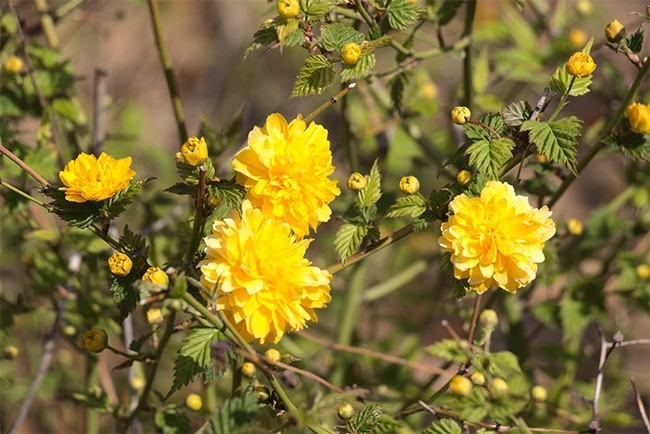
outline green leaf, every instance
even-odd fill
[[[446,361],[453,362],[464,363],[468,361],[468,357],[465,351],[461,349],[458,341],[450,339],[444,339],[434,344],[426,347],[423,350]]]
[[[328,13],[336,4],[338,0],[300,0],[300,10],[306,15],[313,17],[319,17],[324,15]]]
[[[358,250],[362,242],[368,231],[368,227],[364,226],[347,223],[340,227],[336,234],[334,242],[334,247],[337,254],[343,263],[344,262]]]
[[[183,341],[175,359],[174,366],[174,378],[173,383],[167,397],[184,386],[193,381],[198,374],[209,375],[211,370],[214,370],[214,360],[210,346],[211,342],[217,340],[220,334],[217,329],[209,328],[193,328]]]
[[[353,417],[346,423],[344,429],[338,431],[353,434],[371,433],[375,432],[375,429],[380,422],[382,413],[382,406],[379,404],[372,404],[355,413]]]
[[[95,219],[99,217],[99,210],[97,203],[89,201],[81,203],[70,202],[65,199],[65,193],[53,187],[45,187],[41,190],[45,195],[53,199],[49,204],[52,212],[58,216],[70,226],[74,227],[85,228],[91,225]]]
[[[379,433],[390,434],[394,433],[399,432],[402,427],[404,426],[403,423],[387,415],[382,414],[378,423],[372,432],[375,433]]]
[[[300,44],[304,41],[304,32],[299,28],[297,19],[285,19],[281,24],[276,27],[276,31],[278,40],[281,45],[292,46]]]
[[[219,203],[223,203],[232,209],[237,209],[240,207],[246,193],[245,189],[237,183],[225,180],[220,180],[216,182],[209,182],[208,187],[210,192],[210,196],[215,198]],[[217,203],[212,204],[217,206]]]
[[[362,33],[347,25],[340,23],[335,23],[331,24],[324,24],[321,28],[321,38],[323,46],[327,51],[338,53],[344,45],[350,42],[356,43],[360,45],[365,41],[365,37]]]
[[[620,148],[625,156],[635,161],[641,162],[650,160],[650,135],[644,135],[631,131],[623,135],[619,141]]]
[[[408,0],[393,0],[388,4],[387,11],[388,11],[387,20],[390,27],[397,30],[405,30],[417,21],[418,18],[421,11],[420,7]]]
[[[578,142],[577,138],[580,134],[581,122],[575,115],[552,122],[548,122],[526,121],[522,124],[521,131],[529,131],[529,140],[536,145],[539,153],[543,155],[552,163],[560,163],[565,165],[577,176],[575,167]]]
[[[641,50],[643,45],[644,39],[644,31],[642,27],[639,27],[637,31],[628,37],[627,37],[625,41],[628,47],[633,53],[638,54]]]
[[[512,374],[521,373],[518,357],[513,353],[506,351],[501,351],[503,352],[491,353],[488,358],[489,364],[488,370],[492,374],[504,378],[509,378]]]
[[[420,216],[427,208],[427,202],[419,193],[398,198],[395,204],[391,205],[386,215],[387,218],[404,217],[404,216],[414,218]]]
[[[253,430],[257,427],[259,430],[259,406],[257,398],[254,394],[249,393],[241,397],[235,397],[231,399],[227,399],[220,408],[216,410],[208,422],[199,431],[199,433],[206,434],[233,434]]]
[[[149,249],[146,243],[146,239],[138,234],[133,233],[126,224],[123,234],[122,234],[119,241],[124,249],[123,253],[128,255],[132,259],[140,257],[147,258]]]
[[[394,109],[400,112],[402,108],[402,103],[405,89],[411,75],[411,71],[405,71],[398,74],[391,78],[389,82],[390,90],[391,102]]]
[[[77,125],[83,124],[83,119],[80,119],[77,107],[75,105],[70,99],[64,98],[57,98],[52,101],[52,109],[63,117],[68,119]]]
[[[483,126],[470,123],[464,124],[465,135],[471,140],[492,140],[498,138],[488,129]],[[501,135],[505,133],[505,126],[500,114],[492,113],[488,113],[482,117],[479,121],[493,130],[498,134]]]
[[[498,172],[502,165],[506,163],[512,156],[511,150],[514,146],[514,142],[507,138],[496,139],[491,141],[485,140],[480,140],[472,143],[464,154],[469,155],[469,164],[475,168],[479,172],[483,173],[491,179],[498,179],[499,175]]]
[[[571,81],[574,77],[569,74],[566,70],[566,62],[565,64],[557,68],[555,72],[551,77],[550,86],[553,91],[561,95],[565,93]],[[580,96],[589,92],[589,87],[592,81],[592,76],[591,74],[585,77],[581,78],[576,77],[569,93],[570,96]]]
[[[244,59],[253,51],[271,44],[279,43],[278,36],[274,26],[272,25],[264,24],[262,28],[258,30],[254,33],[254,40],[244,52]]]
[[[528,403],[528,400],[518,399],[513,399],[507,396],[500,396],[490,403],[488,414],[488,417],[501,423],[505,423],[509,421],[511,417],[522,411]]]
[[[135,309],[140,299],[140,293],[137,289],[133,287],[133,277],[126,276],[122,277],[115,276],[112,280],[111,285],[109,289],[113,292],[113,300],[117,307],[120,313],[120,319],[122,320],[127,317],[129,313]]]
[[[156,412],[154,420],[157,427],[161,429],[164,434],[178,434],[190,432],[189,429],[189,419],[180,409],[174,406],[160,409]]]
[[[438,19],[438,25],[443,26],[451,21],[456,14],[457,11],[462,5],[464,3],[456,0],[444,0],[440,8],[436,12]]]
[[[112,197],[102,202],[102,206],[105,216],[112,220],[118,217],[121,213],[125,211],[127,206],[131,203],[137,194],[141,189],[143,184],[154,178],[150,178],[140,181],[132,182],[124,189],[120,191]]]
[[[291,98],[296,97],[320,94],[331,84],[334,78],[335,72],[330,61],[324,56],[319,54],[310,56],[305,60],[305,63],[299,72],[294,88],[290,96]]]
[[[380,187],[381,187],[381,174],[379,169],[378,160],[375,160],[369,174],[365,176],[366,180],[366,186],[360,191],[358,193],[355,199],[357,205],[360,210],[376,203],[381,198],[382,194]]]
[[[162,191],[178,195],[192,195],[197,193],[197,187],[184,182],[178,182]]]
[[[524,121],[529,120],[533,112],[532,108],[528,102],[523,100],[519,100],[510,104],[502,109],[501,114],[505,125],[509,127],[518,127],[522,125]]]
[[[375,65],[376,61],[374,53],[368,53],[370,54],[362,55],[354,65],[347,65],[342,69],[341,74],[341,80],[345,82],[355,79],[361,78],[366,76]]]
[[[458,413],[460,418],[467,421],[474,422],[482,420],[488,413],[490,407],[488,401],[489,392],[484,388],[477,388],[479,387],[473,389],[468,396],[456,399],[452,402],[451,407],[454,412]]]
[[[461,428],[458,423],[451,419],[442,419],[434,422],[421,432],[424,434],[462,434]]]

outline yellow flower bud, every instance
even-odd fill
[[[85,332],[82,339],[85,349],[91,352],[98,353],[102,351],[107,347],[108,343],[108,337],[106,332],[103,328],[94,327]]]
[[[134,376],[129,382],[129,383],[131,387],[134,391],[140,391],[144,388],[145,384],[145,380],[142,377],[138,376]]]
[[[349,42],[344,45],[341,50],[341,55],[342,59],[346,64],[351,65],[355,64],[359,60],[361,53],[361,49],[358,44],[353,42]]]
[[[270,391],[268,387],[263,385],[259,385],[255,386],[254,391],[257,397],[260,402],[264,402],[268,400],[270,396]]]
[[[588,77],[595,69],[596,65],[593,59],[589,54],[582,52],[576,52],[571,56],[567,62],[566,66],[566,70],[569,74],[578,78]]]
[[[133,263],[130,257],[120,252],[115,252],[108,260],[109,270],[114,274],[118,276],[124,276],[128,275],[132,268]]]
[[[568,36],[569,42],[572,47],[576,49],[583,47],[586,43],[588,39],[588,35],[584,30],[575,28],[570,30]]]
[[[536,159],[537,163],[542,164],[546,164],[548,161],[546,157],[542,154],[536,154]]]
[[[277,349],[271,348],[272,349],[268,349],[265,353],[265,357],[273,362],[276,362],[281,360],[281,355],[279,351]]]
[[[399,183],[400,190],[405,194],[414,194],[418,192],[420,187],[419,180],[414,176],[406,176],[402,177]]]
[[[146,312],[146,316],[148,323],[154,325],[163,322],[164,318],[161,309],[157,308],[151,308]]]
[[[605,34],[608,41],[612,43],[617,43],[621,41],[625,36],[626,30],[622,23],[615,19],[609,23],[605,28]]]
[[[485,384],[486,380],[484,376],[481,372],[476,371],[470,375],[470,379],[474,385],[478,386],[482,386]]]
[[[479,318],[480,322],[483,326],[487,328],[494,329],[498,323],[499,319],[497,314],[495,310],[489,309],[484,309],[481,313]]]
[[[207,145],[203,136],[199,139],[195,137],[191,137],[181,146],[181,151],[176,154],[177,159],[181,160],[193,166],[197,166],[205,162],[208,156]]]
[[[167,285],[169,280],[167,274],[163,270],[158,267],[149,267],[145,273],[142,277],[142,281],[148,281],[155,285],[163,285],[161,286]]]
[[[452,110],[451,115],[452,121],[456,124],[460,125],[464,125],[471,117],[471,110],[467,107],[461,106],[457,106]]]
[[[192,393],[186,397],[186,399],[185,403],[188,408],[193,411],[200,411],[203,406],[202,398],[199,395]]]
[[[277,4],[277,10],[279,15],[283,18],[288,19],[293,18],[298,15],[300,11],[299,4],[299,0],[279,0]]]
[[[567,219],[566,226],[569,233],[575,236],[578,236],[582,234],[583,230],[583,225],[581,221],[577,219],[573,218]]]
[[[366,187],[366,179],[362,174],[358,172],[354,172],[349,176],[347,183],[348,189],[355,191],[359,191]]]
[[[472,180],[472,173],[467,170],[461,170],[457,175],[456,179],[459,184],[464,186],[469,184]]]
[[[245,377],[250,378],[254,378],[256,374],[256,368],[254,364],[249,362],[245,362],[242,366],[241,368],[241,372]]]
[[[451,392],[455,395],[460,396],[468,396],[473,388],[472,382],[464,376],[456,375],[451,379],[449,384],[449,388]]]
[[[591,15],[591,14],[593,10],[593,6],[590,0],[578,0],[575,5],[576,10],[580,15],[585,16]]]
[[[420,91],[420,95],[424,98],[430,100],[434,100],[438,95],[438,88],[435,83],[431,82],[427,82],[421,87]]]
[[[628,121],[631,128],[635,131],[646,135],[650,135],[650,106],[645,104],[639,103],[633,103],[628,106],[626,110]]]
[[[546,401],[547,397],[547,392],[546,390],[543,386],[537,385],[531,389],[531,396],[534,400],[538,402],[542,402]]]
[[[507,395],[509,391],[509,387],[505,380],[504,380],[500,378],[495,378],[490,385],[489,388],[495,395]]]
[[[3,358],[11,360],[15,359],[18,356],[20,352],[18,348],[17,347],[13,345],[9,345],[9,346],[4,347],[2,352]]]
[[[10,74],[17,74],[21,72],[23,68],[23,61],[20,57],[14,56],[10,56],[6,61],[4,65],[5,71]]]
[[[650,265],[646,264],[641,264],[636,267],[635,271],[638,278],[642,280],[649,280],[650,278]]]
[[[337,416],[342,420],[349,420],[354,414],[354,409],[351,404],[347,403],[346,404],[338,408],[337,412]]]
[[[63,327],[63,332],[66,336],[70,336],[71,337],[76,335],[77,331],[77,329],[72,325],[67,325]]]

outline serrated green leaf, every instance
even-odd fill
[[[290,96],[291,98],[296,97],[320,94],[331,84],[334,78],[335,72],[332,65],[325,56],[319,54],[310,56],[305,61],[305,63],[299,72],[294,88]]]
[[[175,359],[174,366],[174,379],[170,390],[168,396],[194,380],[198,374],[204,374],[209,371],[214,369],[214,360],[210,346],[211,342],[217,340],[219,336],[218,330],[210,328],[196,328],[190,330],[188,334],[183,341]]]
[[[132,182],[124,189],[120,191],[112,197],[102,202],[102,208],[105,216],[111,220],[116,218],[125,211],[127,206],[131,203],[137,194],[141,189],[144,183],[148,182],[151,178],[148,179]]]
[[[381,186],[381,174],[379,169],[378,160],[375,160],[369,174],[365,176],[366,180],[366,185],[357,195],[355,199],[357,205],[360,210],[366,207],[368,207],[376,203],[382,197]]]
[[[502,109],[501,114],[504,124],[510,127],[518,127],[522,125],[524,121],[529,120],[533,112],[532,108],[528,102],[523,100],[518,100],[508,105]]]
[[[319,17],[324,15],[327,13],[336,5],[337,1],[335,0],[300,0],[300,10],[306,15],[313,17]]]
[[[253,41],[244,52],[244,58],[246,58],[251,52],[268,45],[274,44],[279,42],[276,30],[273,26],[269,26],[265,24],[261,29],[257,30],[254,34],[254,39]]]
[[[492,374],[503,378],[507,378],[517,373],[521,373],[518,357],[513,353],[506,351],[501,351],[503,352],[491,353],[488,358],[489,364],[488,370]]]
[[[589,87],[592,81],[592,74],[582,78],[574,77],[569,74],[566,69],[566,62],[565,64],[557,68],[555,72],[551,77],[550,86],[553,91],[561,95],[565,93],[572,79],[575,79],[569,93],[570,96],[580,96],[589,92]]]
[[[238,209],[242,202],[246,193],[245,189],[238,184],[225,180],[220,180],[216,182],[209,182],[208,187],[210,192],[210,196],[215,198],[219,203],[223,203],[232,209]]]
[[[374,428],[373,433],[393,434],[400,431],[400,428],[404,427],[403,423],[385,414],[382,414],[378,423]]]
[[[483,173],[491,179],[498,179],[501,166],[507,162],[512,156],[511,150],[514,146],[514,142],[507,138],[503,138],[490,141],[484,140],[480,140],[471,144],[466,153],[469,157],[469,164],[479,172]]]
[[[281,46],[282,45],[291,46],[301,44],[304,40],[304,33],[300,28],[299,30],[298,21],[292,18],[281,21],[283,22],[276,27],[277,38]]]
[[[458,341],[450,339],[444,339],[434,344],[426,347],[423,350],[446,361],[453,362],[464,363],[468,361],[468,357],[465,351],[461,349]]]
[[[397,30],[404,30],[406,29],[416,22],[419,17],[421,10],[419,6],[408,0],[392,0],[387,7],[388,14],[387,15],[387,20],[390,27]]]
[[[581,126],[581,122],[575,115],[552,122],[526,121],[522,124],[521,131],[529,131],[529,136],[530,142],[536,145],[539,153],[545,156],[550,162],[564,164],[577,176],[575,167],[578,142]]]
[[[70,202],[65,199],[65,193],[53,187],[46,187],[41,190],[44,194],[54,200],[49,203],[52,212],[58,216],[70,226],[74,227],[85,228],[91,225],[95,219],[99,218],[99,209],[96,202],[87,201],[82,203]]]
[[[628,37],[627,37],[625,41],[627,46],[633,53],[638,54],[641,50],[643,46],[644,38],[644,31],[642,27],[639,27],[637,31]]]
[[[416,218],[422,214],[427,208],[427,203],[423,196],[417,194],[397,198],[395,205],[391,205],[386,215],[387,218],[406,217]]]
[[[458,423],[451,419],[442,419],[434,422],[421,432],[424,434],[461,434],[461,428]]]
[[[334,247],[337,254],[342,262],[346,260],[359,249],[362,242],[368,231],[368,227],[347,223],[340,227],[336,234],[334,242]]]
[[[174,406],[161,409],[156,412],[154,420],[157,427],[161,429],[164,434],[180,434],[189,432],[189,419],[180,409]]]
[[[197,187],[183,182],[179,182],[163,190],[164,192],[168,192],[172,194],[181,195],[192,195],[197,193]]]
[[[354,433],[355,434],[372,433],[380,422],[382,413],[382,408],[381,404],[372,404],[355,413],[353,417],[344,425],[346,429],[338,432]]]
[[[404,93],[405,88],[408,83],[411,73],[410,71],[405,71],[398,74],[391,78],[388,84],[390,88],[391,103],[393,108],[399,112],[402,108],[402,104]]]
[[[112,280],[111,285],[109,289],[113,292],[113,300],[117,307],[120,313],[120,319],[126,318],[130,312],[132,312],[136,307],[140,299],[140,293],[137,289],[133,287],[133,277],[119,277],[115,276]]]
[[[472,123],[468,123],[464,125],[465,134],[469,140],[492,140],[497,138],[492,131],[484,126]],[[488,113],[482,117],[479,121],[493,130],[498,134],[501,135],[505,133],[503,120],[500,114],[494,113]]]
[[[122,234],[119,241],[124,250],[123,253],[126,254],[133,259],[139,257],[147,257],[148,255],[149,248],[146,243],[146,239],[140,235],[135,233],[131,231],[128,225],[126,225]]]
[[[338,53],[345,44],[352,42],[360,45],[365,41],[365,37],[362,33],[347,25],[340,23],[334,23],[332,24],[324,24],[321,28],[321,38],[323,46],[327,51]]]
[[[242,432],[248,429],[253,429],[259,426],[258,420],[259,406],[257,398],[254,394],[248,393],[242,397],[236,397],[226,400],[220,408],[216,410],[208,422],[199,431],[199,433],[206,434],[234,434],[238,432]]]
[[[473,389],[469,395],[455,400],[451,403],[451,407],[454,412],[458,413],[460,418],[472,422],[480,421],[487,415],[490,407],[488,400],[489,392],[484,388],[477,388],[479,387]]]
[[[375,65],[376,60],[374,53],[370,53],[365,55],[362,55],[354,65],[346,65],[341,71],[341,79],[343,82],[364,77],[368,74]]]
[[[488,417],[493,420],[503,423],[507,422],[515,415],[525,408],[528,403],[528,400],[522,399],[516,399],[506,396],[498,396],[495,400],[491,402],[488,408]]]

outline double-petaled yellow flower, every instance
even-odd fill
[[[237,175],[237,182],[248,189],[246,197],[255,208],[259,208],[267,218],[274,218],[287,222],[295,233],[301,236],[308,235],[310,228],[316,229],[319,224],[330,220],[331,210],[328,205],[340,192],[336,181],[328,179],[334,170],[327,129],[312,122],[308,127],[300,117],[288,123],[281,114],[273,114],[268,117],[263,128],[256,127],[249,133],[247,146],[238,153],[232,162]]]
[[[329,303],[331,274],[312,265],[304,256],[311,240],[303,239],[292,233],[289,225],[274,219],[269,219],[258,209],[254,208],[247,199],[242,203],[242,215],[233,213],[227,218],[215,221],[211,235],[205,238],[207,258],[199,263],[202,274],[201,281],[210,291],[217,286],[216,306],[247,341],[256,341],[262,344],[279,342],[284,333],[305,328],[307,320],[318,321],[314,309],[323,308]]]
[[[650,135],[650,106],[645,104],[639,103],[633,103],[627,107],[626,112],[630,126],[634,130],[642,134]]]
[[[589,54],[582,52],[576,52],[571,56],[567,62],[566,67],[567,73],[578,78],[582,78],[586,77],[592,73],[595,69],[596,65],[593,59]]]
[[[131,270],[133,265],[132,261],[129,256],[120,252],[116,252],[108,259],[108,263],[111,273],[120,276],[125,276],[129,274]]]
[[[552,213],[545,206],[538,210],[531,206],[526,197],[516,195],[513,186],[496,181],[491,181],[486,184],[479,197],[471,198],[464,194],[458,195],[450,204],[450,210],[454,213],[441,227],[442,235],[438,241],[443,250],[450,253],[455,277],[459,279],[467,279],[471,289],[481,294],[494,285],[513,293],[536,278],[537,264],[544,261],[543,247],[545,242],[555,234],[555,224],[550,217]]]
[[[59,189],[65,192],[66,200],[73,202],[100,201],[110,198],[127,187],[135,175],[135,171],[131,170],[130,166],[132,161],[131,157],[116,159],[107,154],[103,153],[98,158],[90,154],[82,153],[76,159],[69,162],[58,175],[65,186]]]
[[[169,284],[169,279],[167,275],[161,268],[157,267],[149,267],[146,271],[142,278],[143,281],[147,281],[154,285],[158,285],[163,286]]]

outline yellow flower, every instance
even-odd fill
[[[254,207],[260,208],[266,218],[275,218],[287,222],[295,233],[301,236],[308,235],[310,227],[316,229],[319,224],[330,220],[331,210],[328,205],[340,192],[335,182],[327,177],[334,172],[327,129],[312,122],[308,127],[299,117],[288,124],[284,117],[277,113],[268,117],[263,128],[256,127],[249,133],[247,146],[238,153],[233,161],[234,168],[237,173],[237,182],[248,189],[246,197]]]
[[[492,392],[493,393],[498,396],[503,396],[508,394],[509,392],[509,387],[507,383],[504,379],[500,378],[494,378],[490,385],[489,384],[489,388]]]
[[[87,331],[83,336],[83,344],[86,350],[93,352],[98,353],[102,351],[107,347],[108,343],[108,338],[107,334],[105,330],[101,328],[93,327]]]
[[[575,52],[570,58],[567,62],[566,69],[569,74],[578,78],[582,78],[588,76],[595,70],[596,66],[595,62],[589,54],[582,52]]]
[[[577,0],[576,4],[575,2],[575,7],[577,11],[580,15],[585,16],[591,15],[591,14],[593,10],[593,6],[590,0]]]
[[[588,35],[584,30],[575,28],[569,31],[568,37],[570,45],[575,48],[579,48],[583,47],[586,43],[588,39]]]
[[[646,280],[650,279],[650,265],[648,264],[641,264],[636,267],[635,271],[638,278],[642,280]]]
[[[431,82],[425,82],[427,83],[423,84],[419,91],[420,96],[428,100],[433,100],[437,98],[438,94],[439,93],[438,88],[435,83]]]
[[[208,157],[207,145],[203,137],[199,139],[195,137],[191,137],[181,146],[181,151],[176,154],[177,159],[181,160],[193,166],[197,166],[203,163]]]
[[[139,376],[135,376],[129,381],[131,388],[135,391],[140,391],[145,388],[144,387],[146,383],[146,382],[143,378]]]
[[[650,106],[645,104],[639,103],[633,103],[627,107],[626,111],[629,123],[631,128],[636,131],[642,134],[650,135]]]
[[[277,10],[279,14],[282,18],[288,19],[297,16],[300,10],[299,7],[299,0],[279,0],[277,4]]]
[[[202,398],[199,395],[192,393],[186,397],[186,405],[190,410],[195,411],[200,411],[203,406]]]
[[[356,63],[360,57],[361,53],[361,49],[358,44],[353,42],[349,42],[344,45],[341,49],[341,55],[343,62],[349,65],[352,65]]]
[[[124,276],[128,275],[132,268],[133,263],[129,256],[119,252],[115,252],[108,260],[108,264],[111,272],[112,273],[119,276]]]
[[[569,233],[575,236],[578,236],[582,234],[583,230],[583,225],[581,221],[577,219],[573,218],[567,219],[566,226]]]
[[[458,172],[456,179],[459,184],[464,186],[468,184],[472,181],[472,173],[467,170],[462,170]]]
[[[355,412],[355,411],[351,404],[347,403],[337,409],[337,415],[340,419],[344,420],[348,420],[351,419]]]
[[[21,72],[23,68],[23,62],[21,58],[16,56],[10,56],[5,62],[4,67],[5,71],[10,74],[17,74]]]
[[[131,157],[116,159],[103,152],[98,159],[92,154],[81,153],[76,159],[69,162],[59,176],[65,187],[59,188],[66,193],[66,200],[73,202],[100,201],[110,198],[128,186],[136,172],[130,169]]]
[[[354,172],[349,176],[347,183],[348,189],[355,191],[359,191],[366,187],[366,179],[362,174],[358,172]]]
[[[539,385],[536,385],[532,387],[531,392],[531,396],[534,400],[538,402],[542,402],[546,401],[547,397],[547,391],[544,387]]]
[[[456,124],[460,125],[464,125],[471,117],[471,110],[467,107],[461,106],[457,106],[452,110],[451,115],[452,121]]]
[[[149,267],[145,273],[142,277],[142,281],[148,281],[155,285],[167,285],[169,280],[167,275],[161,268],[157,267]]]
[[[311,241],[292,234],[289,225],[274,219],[268,219],[260,210],[253,207],[250,201],[244,200],[241,217],[234,213],[227,218],[215,221],[211,235],[205,238],[207,258],[198,264],[202,272],[201,281],[209,290],[219,284],[216,305],[246,340],[262,343],[277,343],[284,333],[305,328],[307,320],[318,321],[314,309],[325,307],[331,299],[330,288],[331,274],[314,266],[303,256]]]
[[[147,309],[146,315],[147,321],[148,323],[153,325],[161,323],[164,319],[162,312],[159,308],[152,308],[148,310]]]
[[[402,177],[399,183],[400,190],[405,194],[414,194],[418,192],[420,187],[419,180],[414,176],[406,176]]]
[[[612,43],[616,43],[621,41],[625,35],[626,30],[622,23],[615,19],[609,23],[605,28],[605,34],[608,41]]]
[[[479,197],[471,198],[464,194],[458,195],[450,204],[450,209],[453,213],[449,220],[441,225],[442,235],[438,241],[443,250],[450,253],[456,279],[467,279],[471,289],[481,293],[495,285],[513,293],[536,278],[537,264],[544,261],[543,247],[545,242],[555,234],[555,225],[550,217],[553,213],[545,206],[538,210],[530,206],[527,197],[516,195],[513,186],[496,181],[491,181],[486,184]]]
[[[465,396],[469,395],[473,387],[472,382],[467,378],[463,376],[459,375],[455,375],[451,380],[449,384],[449,388],[451,392],[455,395],[460,396]]]

